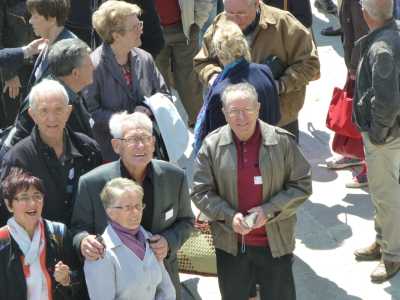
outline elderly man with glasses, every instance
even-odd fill
[[[254,281],[260,285],[260,299],[277,300],[295,299],[296,295],[292,271],[292,253],[295,247],[294,230],[296,222],[296,209],[311,195],[311,173],[310,166],[295,143],[293,135],[282,129],[269,125],[258,119],[260,106],[255,88],[246,82],[227,86],[222,95],[223,111],[228,124],[214,131],[206,137],[198,154],[195,165],[191,199],[197,206],[211,221],[211,228],[216,249],[218,281],[223,300],[248,300]]]
[[[86,259],[95,260],[102,256],[104,249],[103,245],[96,239],[96,234],[102,234],[107,226],[107,216],[100,198],[100,192],[108,181],[117,177],[132,179],[143,187],[144,193],[143,202],[146,206],[142,218],[142,226],[153,234],[150,245],[159,260],[163,260],[176,290],[177,299],[180,299],[180,288],[177,259],[176,255],[177,251],[189,236],[192,230],[194,219],[189,200],[187,181],[184,171],[168,162],[153,159],[153,153],[155,149],[155,138],[152,134],[153,130],[152,122],[146,114],[139,112],[131,114],[125,112],[115,114],[111,117],[109,127],[113,138],[111,142],[113,149],[120,156],[119,160],[101,166],[86,174],[80,179],[72,220],[72,229],[74,233],[74,246]]]
[[[45,79],[33,87],[29,95],[29,107],[28,112],[35,124],[31,134],[12,147],[4,157],[1,167],[1,181],[8,175],[12,167],[18,167],[43,180],[44,186],[46,191],[43,215],[47,219],[64,223],[69,227],[75,195],[77,189],[79,177],[83,174],[98,166],[102,161],[100,150],[96,142],[84,134],[72,131],[66,125],[72,110],[67,91],[62,84],[54,80]],[[0,226],[5,223],[9,215],[4,206],[0,206]]]
[[[204,85],[211,86],[223,68],[221,61],[218,59],[212,46],[212,40],[216,30],[224,20],[229,19],[237,23],[245,35],[250,48],[252,62],[261,63],[268,61],[278,61],[276,57],[280,59],[280,64],[284,69],[283,75],[275,77],[280,97],[280,108],[282,117],[278,125],[286,129],[295,135],[297,140],[299,135],[298,122],[298,115],[304,103],[306,86],[308,82],[319,78],[319,61],[316,49],[310,31],[306,28],[288,12],[266,5],[259,0],[224,0],[224,11],[216,17],[204,36],[202,48],[194,59],[194,67]]]

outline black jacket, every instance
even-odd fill
[[[358,67],[356,85],[353,103],[353,119],[361,132],[367,132],[370,139],[373,144],[384,144],[389,136],[396,137],[400,137],[400,46],[400,24],[393,19],[382,27],[374,30],[362,38],[358,41],[361,52],[361,58]]]
[[[46,266],[52,281],[53,300],[57,300],[78,299],[77,295],[80,291],[80,283],[82,283],[82,272],[79,271],[79,262],[72,248],[71,238],[64,224],[44,220],[45,228],[46,250]],[[7,229],[4,227],[0,229],[0,300],[27,300],[27,290],[26,283],[20,258],[22,252],[16,242],[8,233]],[[69,266],[72,271],[71,278],[72,285],[68,287],[64,287],[55,282],[53,275],[56,263],[60,261]]]
[[[24,61],[24,54],[21,46],[18,48],[9,48],[1,49],[0,52],[0,68],[6,69],[9,70],[17,70],[23,65]]]
[[[89,171],[101,164],[102,159],[98,145],[94,140],[82,134],[66,130],[66,145],[70,145],[70,151],[72,160],[73,170],[72,191],[69,195],[66,190],[68,179],[64,172],[60,162],[56,157],[54,150],[44,144],[39,135],[38,129],[35,127],[30,136],[26,138],[14,146],[5,156],[2,163],[0,180],[6,177],[12,167],[20,167],[30,172],[34,175],[42,179],[46,192],[44,202],[43,217],[50,220],[61,222],[69,226],[72,212],[74,196],[77,188],[79,177]],[[4,225],[9,215],[2,201],[0,201],[0,225]]]
[[[34,35],[32,27],[29,22],[26,6],[26,0],[2,0],[0,6],[0,48],[14,48],[26,45],[34,39]],[[2,74],[4,81],[12,78],[16,75],[20,75],[17,69],[2,69]],[[28,69],[31,70],[32,66],[31,62],[26,62],[29,67]],[[20,79],[29,79],[24,76]]]

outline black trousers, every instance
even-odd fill
[[[222,300],[248,300],[251,294],[251,290],[255,281],[260,287],[260,300],[295,300],[296,296],[295,287],[292,270],[293,255],[291,254],[277,258],[273,258],[269,247],[256,247],[247,245],[244,253],[239,251],[238,255],[234,256],[220,249],[216,249],[217,269],[218,279]]]

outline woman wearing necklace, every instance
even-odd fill
[[[78,299],[80,273],[71,270],[78,267],[78,261],[73,250],[71,239],[64,224],[50,221],[41,217],[43,206],[44,187],[40,179],[29,174],[18,168],[13,168],[8,176],[2,183],[2,193],[6,206],[13,215],[8,221],[6,226],[0,228],[0,300],[7,300],[11,299],[44,300]]]
[[[93,129],[95,138],[101,147],[103,157],[107,162],[118,158],[111,146],[111,136],[109,130],[109,121],[113,113],[126,110],[130,113],[138,110],[151,115],[151,111],[143,104],[144,98],[159,92],[169,96],[169,91],[162,76],[155,65],[151,54],[138,48],[141,44],[141,35],[143,31],[143,22],[138,19],[141,12],[139,6],[121,1],[110,0],[103,3],[93,15],[92,19],[94,28],[104,42],[94,51],[91,56],[95,68],[94,75],[94,81],[86,91],[88,106],[95,122]]]

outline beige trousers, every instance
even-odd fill
[[[375,220],[376,240],[381,246],[384,260],[393,261],[400,261],[400,185],[399,181],[400,159],[400,137],[396,138],[388,137],[387,142],[383,145],[375,145],[371,143],[367,133],[362,133],[366,160],[368,168],[368,178],[370,195],[375,208]]]

